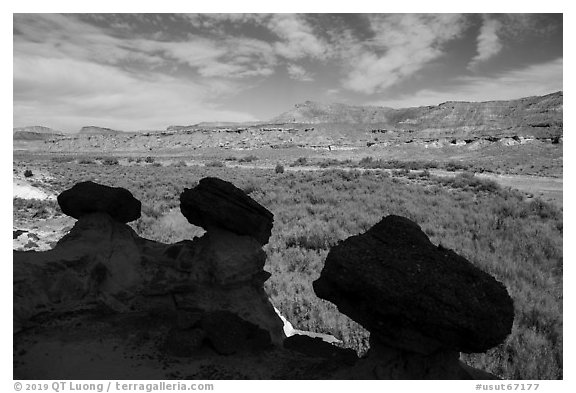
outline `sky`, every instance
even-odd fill
[[[480,101],[510,99],[551,93],[563,89],[563,14],[23,14],[14,13],[13,19],[13,127],[41,125],[67,132],[77,132],[82,126],[93,125],[128,131],[165,129],[168,125],[188,125],[206,121],[247,121],[268,120],[304,101],[336,102],[354,105],[373,105],[397,108],[437,104],[447,101]]]

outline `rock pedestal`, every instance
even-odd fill
[[[330,250],[319,279],[312,284],[318,296],[337,305],[339,310],[369,330],[371,334],[371,341],[380,343],[372,351],[372,359],[377,351],[385,358],[399,359],[395,354],[400,353],[404,366],[395,369],[404,370],[406,378],[418,374],[418,364],[457,362],[459,352],[483,352],[503,342],[511,330],[514,317],[513,303],[504,286],[492,277],[452,251],[432,244],[417,224],[404,217],[388,216],[363,234],[350,237]],[[458,372],[452,373],[445,371],[446,378],[457,377]],[[446,360],[437,362],[429,360],[438,357]],[[389,359],[383,362],[391,365]]]
[[[209,199],[218,206],[242,206],[239,211],[248,210],[261,213],[260,216],[242,215],[243,229],[231,231],[234,220],[212,219],[212,215],[198,212],[189,204],[185,209],[189,214],[201,216],[208,231],[203,237],[168,245],[141,238],[124,223],[140,216],[140,203],[126,190],[88,182],[78,184],[57,197],[63,211],[78,218],[76,225],[53,249],[45,252],[14,252],[14,317],[15,331],[35,325],[40,314],[45,318],[83,310],[105,309],[118,313],[148,312],[177,320],[176,315],[200,315],[197,323],[187,327],[176,326],[172,334],[185,336],[188,329],[205,331],[187,341],[197,342],[206,337],[220,353],[231,353],[244,345],[230,341],[246,339],[258,343],[257,348],[266,347],[266,343],[281,346],[284,336],[281,322],[263,289],[263,284],[271,275],[263,270],[266,256],[260,245],[267,239],[261,232],[254,232],[244,228],[269,228],[272,224],[272,214],[244,194],[214,194]],[[241,326],[244,334],[227,335],[222,331]],[[219,335],[214,339],[212,329],[216,322],[221,323]],[[228,218],[235,214],[234,209],[223,212]],[[235,187],[227,182],[222,189],[227,190]],[[203,191],[187,190],[201,196]],[[258,224],[250,223],[252,217],[258,220]]]

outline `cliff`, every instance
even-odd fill
[[[28,126],[26,127],[18,127],[13,129],[13,140],[25,141],[40,140],[47,140],[65,135],[61,132],[47,127],[41,126]]]
[[[343,104],[324,104],[308,101],[296,105],[293,109],[278,116],[271,120],[272,123],[292,123],[315,124],[333,123],[356,124],[357,128],[378,128],[385,132],[414,133],[414,137],[448,137],[452,136],[463,137],[477,134],[486,135],[503,135],[509,133],[518,136],[529,135],[539,137],[561,136],[563,125],[563,92],[557,92],[543,96],[530,97],[507,101],[463,102],[450,101],[439,105],[397,109],[368,106],[351,106]]]

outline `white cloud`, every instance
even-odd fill
[[[456,79],[457,85],[448,89],[438,90],[432,90],[426,89],[394,99],[374,101],[368,104],[398,108],[431,105],[435,105],[448,101],[476,101],[506,100],[537,95],[543,95],[563,89],[562,71],[563,67],[563,58],[552,61],[502,73],[491,77],[461,77]]]
[[[160,66],[172,66],[176,63],[185,64],[197,71],[199,75],[206,77],[239,78],[258,76],[268,76],[272,74],[276,59],[272,45],[264,41],[234,36],[210,38],[190,34],[185,41],[154,40],[146,38],[118,38],[102,29],[81,21],[77,17],[52,14],[28,15],[18,13],[15,17],[15,25],[20,34],[15,35],[15,54],[27,53],[41,56],[81,59],[102,64],[118,65],[139,71],[143,69],[147,71],[155,70]]]
[[[136,59],[140,64],[150,65],[157,65],[164,60],[156,54],[147,52],[127,40],[120,39],[106,33],[101,29],[81,21],[74,16],[53,14],[14,14],[14,26],[18,33],[14,35],[14,55],[29,54],[54,58],[70,58],[87,60],[103,64],[111,64],[126,63]]]
[[[273,74],[276,62],[271,45],[263,41],[239,37],[230,37],[217,40],[191,35],[187,41],[177,42],[170,42],[146,40],[134,40],[131,44],[135,47],[150,53],[161,52],[164,58],[184,64],[194,69],[203,77],[240,78],[258,76],[268,76]]]
[[[290,60],[295,60],[307,57],[322,59],[328,55],[329,51],[329,46],[325,41],[315,35],[312,28],[304,19],[301,15],[293,14],[273,14],[266,26],[277,35],[282,40],[275,42],[275,50],[278,55]]]
[[[501,21],[485,16],[483,18],[483,23],[477,38],[477,54],[471,61],[467,67],[471,70],[477,70],[479,64],[483,63],[500,53],[503,47],[499,36],[499,32],[502,27]]]
[[[429,14],[425,15],[411,14],[394,14],[392,15],[374,15],[370,17],[370,25],[375,35],[373,40],[362,46],[351,48],[350,53],[346,56],[349,60],[349,71],[343,82],[343,87],[358,92],[369,94],[381,91],[411,76],[420,70],[427,64],[443,55],[443,45],[461,34],[465,25],[463,16],[453,14]]]
[[[277,40],[272,42],[275,57],[280,57],[289,60],[296,60],[308,57],[308,58],[323,59],[330,55],[330,47],[327,42],[316,34],[304,15],[300,14],[188,14],[187,16],[193,25],[209,29],[212,33],[225,37],[222,27],[225,24],[245,25],[250,24],[266,28],[276,36]],[[265,52],[269,52],[268,47]]]
[[[313,79],[311,75],[302,67],[298,65],[294,64],[289,64],[287,67],[287,71],[290,77],[291,78],[295,80],[302,81],[313,81]]]
[[[188,124],[202,121],[215,120],[246,121],[255,119],[248,114],[218,109],[213,103],[215,99],[233,94],[240,86],[229,82],[219,81],[204,84],[160,75],[147,75],[143,78],[111,66],[96,64],[81,60],[32,57],[15,57],[14,62],[14,126],[35,125],[44,125],[70,131],[78,130],[83,125],[92,124],[127,130],[158,128],[162,129],[171,124]]]

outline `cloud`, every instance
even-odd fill
[[[103,64],[118,65],[137,64],[145,67],[156,66],[164,62],[163,58],[137,45],[134,40],[118,38],[100,28],[81,21],[77,17],[70,15],[48,14],[14,14],[14,21],[14,52],[15,56],[26,54],[51,58],[67,58],[80,59]]]
[[[270,40],[273,48],[273,56],[291,61],[306,58],[325,59],[332,53],[329,43],[314,32],[313,26],[307,20],[308,16],[300,14],[188,14],[187,18],[196,26],[200,26],[219,36],[221,39],[228,36],[224,27],[248,25],[258,26],[265,28],[275,36],[276,40]],[[266,52],[270,53],[267,48]]]
[[[311,75],[302,67],[298,65],[294,64],[289,64],[287,67],[287,71],[291,79],[297,80],[300,81],[313,81],[313,79]]]
[[[275,42],[275,50],[278,55],[290,60],[295,60],[307,57],[321,59],[325,58],[329,53],[329,46],[324,40],[314,34],[312,27],[305,21],[303,15],[291,14],[273,14],[266,26],[282,40]]]
[[[73,59],[55,59],[28,56],[14,58],[14,126],[35,125],[44,125],[69,131],[78,130],[82,125],[92,124],[127,130],[158,128],[162,129],[171,124],[189,124],[202,121],[213,120],[247,121],[254,120],[253,116],[244,113],[222,110],[213,104],[214,100],[234,94],[241,86],[229,82],[219,81],[203,84],[184,79],[177,79],[169,76],[153,74],[141,77],[114,67]]]
[[[133,46],[152,53],[161,53],[166,62],[171,61],[186,65],[195,70],[203,77],[238,78],[261,76],[268,76],[272,74],[276,60],[271,53],[272,49],[266,42],[250,39],[232,37],[221,41],[217,41],[197,36],[192,36],[185,42],[169,42],[146,40],[138,40],[133,42]]]
[[[385,106],[397,108],[431,105],[435,105],[448,101],[477,101],[506,100],[538,95],[543,95],[563,89],[562,71],[563,67],[563,59],[559,58],[549,62],[529,66],[524,68],[503,72],[491,77],[469,76],[456,78],[457,85],[448,89],[438,90],[421,90],[415,93],[407,94],[395,99],[373,101],[368,104],[372,105]]]
[[[15,26],[18,33],[15,37],[15,54],[24,53],[53,57],[81,59],[102,64],[116,65],[136,71],[151,71],[159,68],[172,69],[178,64],[187,66],[197,71],[199,75],[204,77],[239,78],[266,76],[271,75],[277,62],[272,45],[262,40],[231,36],[215,38],[211,38],[193,34],[188,34],[185,40],[175,41],[135,37],[116,37],[112,32],[85,22],[72,15],[40,14],[41,15],[15,14]]]
[[[499,21],[484,15],[483,19],[483,23],[477,38],[477,54],[471,61],[468,66],[469,70],[476,71],[481,63],[485,62],[498,54],[502,50],[503,46],[500,39],[499,34],[503,24]]]
[[[548,36],[556,30],[559,26],[553,14],[484,14],[482,17],[482,25],[477,40],[477,54],[470,62],[468,66],[469,70],[476,72],[482,64],[493,58],[502,52],[503,48],[507,45],[511,46],[518,42],[531,40]]]
[[[365,44],[359,43],[354,47],[347,50],[347,55],[349,71],[343,81],[343,87],[356,92],[371,94],[382,91],[413,75],[420,70],[427,64],[443,55],[443,46],[449,41],[459,36],[465,28],[465,18],[460,15],[452,14],[429,14],[425,15],[411,14],[394,14],[392,15],[373,15],[368,18],[372,30],[374,34],[374,38]]]

